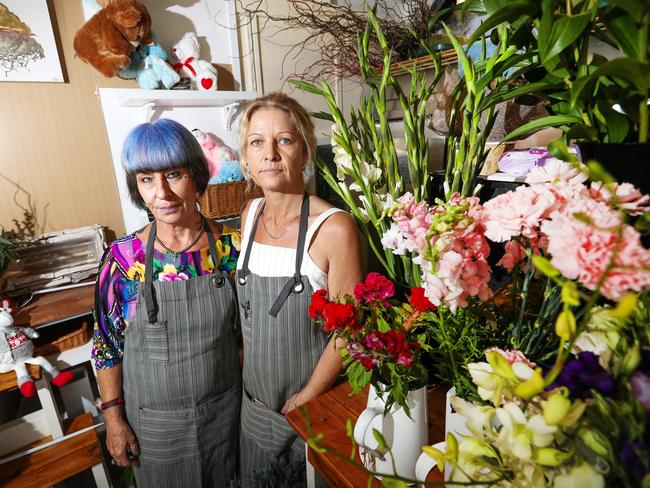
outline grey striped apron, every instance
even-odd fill
[[[277,486],[284,481],[277,479],[278,473],[289,470],[304,470],[304,444],[279,411],[290,396],[300,391],[308,382],[328,342],[326,333],[310,319],[308,312],[312,291],[308,278],[300,273],[304,251],[309,244],[305,242],[308,227],[309,199],[305,193],[302,206],[294,276],[290,277],[261,277],[251,272],[248,267],[251,249],[263,207],[263,201],[255,218],[245,251],[243,264],[238,274],[237,283],[244,350],[243,380],[244,388],[241,413],[240,450],[241,479],[244,487]]]
[[[144,285],[139,283],[135,316],[126,333],[123,363],[123,379],[127,419],[139,441],[140,449],[139,467],[134,470],[138,488],[189,487],[223,487],[236,476],[238,429],[241,388],[240,368],[234,327],[236,311],[234,288],[226,273],[220,271],[214,236],[208,231],[209,250],[215,267],[212,274],[175,282],[152,282],[154,240],[157,224],[153,221],[146,249]]]

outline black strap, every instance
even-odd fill
[[[276,317],[286,301],[290,293],[300,294],[304,289],[304,284],[301,277],[301,266],[303,258],[307,231],[308,229],[309,207],[309,195],[305,192],[301,208],[300,221],[298,240],[296,251],[296,258],[294,276],[287,281],[269,311],[269,315]]]
[[[250,274],[249,263],[252,246],[261,215],[264,209],[265,201],[262,201],[257,211],[257,213],[254,217],[252,229],[250,234],[244,254],[244,257],[242,266],[238,273],[238,281],[241,286],[246,285],[248,275]]]
[[[156,323],[158,314],[158,306],[153,285],[153,262],[154,244],[157,228],[155,219],[151,224],[150,232],[148,237],[145,258],[145,277],[143,293],[145,301],[145,305],[149,323]],[[218,254],[214,237],[206,219],[202,215],[202,227],[206,230],[207,234],[210,254],[214,265],[213,272],[215,275],[215,282],[216,286],[220,288],[225,284],[226,278],[219,270]]]

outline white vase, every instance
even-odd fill
[[[368,397],[367,407],[359,416],[354,429],[354,437],[359,446],[360,457],[365,467],[380,476],[385,475],[398,475],[413,480],[415,476],[415,465],[421,452],[421,447],[428,443],[427,420],[427,403],[426,386],[408,393],[407,402],[410,413],[410,418],[401,406],[394,404],[388,413],[384,415],[385,403],[378,395],[375,388],[371,385]],[[377,451],[378,443],[373,434],[373,429],[377,429],[383,436],[391,452],[383,454]]]
[[[466,425],[466,419],[461,415],[453,410],[451,404],[451,399],[457,394],[454,386],[446,393],[445,412],[445,440],[434,445],[438,449],[444,452],[446,445],[447,434],[452,433],[460,442],[460,436],[465,435],[472,435]],[[435,460],[423,452],[419,457],[416,467],[416,479],[424,483],[429,473],[436,465]],[[445,467],[444,479],[447,480],[451,479],[453,467],[448,464]]]
[[[458,439],[462,435],[472,435],[466,425],[466,419],[462,416],[453,410],[450,402],[452,397],[456,396],[456,391],[454,386],[446,393],[445,414],[445,441],[448,434],[452,432]]]

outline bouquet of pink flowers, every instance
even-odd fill
[[[395,298],[395,285],[380,273],[369,273],[364,281],[355,286],[354,297],[348,295],[329,300],[325,290],[318,290],[313,295],[309,310],[310,316],[323,326],[326,331],[335,333],[337,340],[336,345],[344,359],[344,365],[349,382],[355,392],[360,392],[368,383],[379,387],[387,395],[385,408],[389,409],[394,402],[405,407],[407,393],[426,384],[428,371],[422,364],[422,353],[428,349],[427,326],[436,307],[425,297],[423,288],[412,288],[407,302],[401,302]]]

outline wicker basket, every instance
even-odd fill
[[[35,355],[47,356],[61,353],[61,352],[81,346],[85,344],[90,340],[91,336],[90,328],[87,322],[85,320],[80,324],[69,323],[67,328],[72,328],[73,330],[44,344],[37,345],[35,349]],[[38,338],[36,341],[39,342]]]
[[[209,218],[220,218],[238,215],[243,204],[247,201],[254,198],[263,196],[262,190],[258,187],[254,185],[249,190],[247,181],[239,181],[219,184],[209,185],[204,193],[199,199],[202,214]]]

